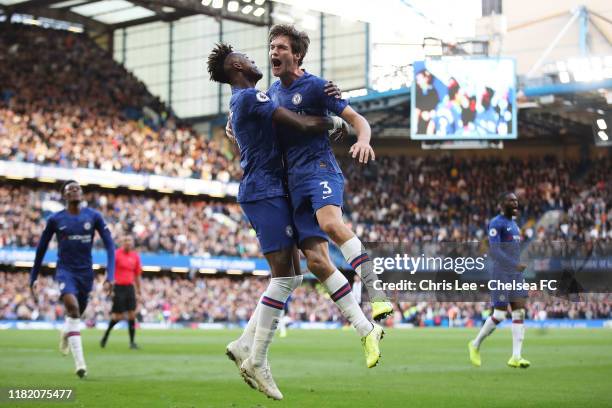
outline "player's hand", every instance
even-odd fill
[[[357,158],[360,163],[366,164],[370,159],[375,161],[375,156],[374,151],[369,143],[359,141],[352,145],[349,151],[349,154],[352,154],[352,158]]]
[[[527,267],[527,265],[522,263],[520,264],[518,264],[516,269],[518,270],[516,271],[523,272]]]
[[[341,140],[347,136],[349,132],[349,125],[343,119],[342,128],[338,129],[337,129],[331,133],[330,133],[329,137],[332,142],[337,142]]]
[[[334,97],[338,99],[340,99],[342,93],[340,88],[332,81],[328,81],[325,85],[324,87],[324,91],[326,95]]]
[[[110,281],[106,280],[103,285],[103,290],[108,297],[112,296],[113,290],[113,285]]]
[[[37,303],[38,305],[38,281],[34,281],[30,286],[30,288],[31,294],[36,304]]]

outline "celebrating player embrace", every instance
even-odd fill
[[[66,311],[65,325],[60,334],[60,351],[65,355],[72,352],[76,368],[76,374],[82,378],[87,375],[87,371],[80,334],[80,318],[87,306],[89,294],[92,289],[94,278],[91,252],[94,240],[94,234],[97,230],[103,241],[107,255],[107,279],[104,284],[105,289],[110,296],[114,277],[115,259],[115,248],[110,232],[99,212],[86,207],[81,207],[82,197],[82,189],[78,182],[70,180],[61,185],[61,193],[67,204],[67,208],[54,214],[48,220],[39,242],[30,278],[30,286],[33,296],[37,298],[37,279],[43,259],[53,235],[57,235],[58,247],[58,258],[55,279],[59,282],[60,296]]]
[[[271,268],[272,278],[267,289],[261,298],[242,336],[227,346],[227,354],[240,367],[241,373],[247,383],[273,399],[283,399],[282,394],[273,380],[267,358],[267,351],[287,299],[291,293],[302,281],[297,260],[296,245],[299,239],[295,232],[293,215],[285,187],[285,175],[280,145],[274,131],[273,124],[290,127],[307,133],[303,137],[315,137],[323,133],[327,139],[328,130],[346,128],[341,119],[319,115],[313,116],[299,115],[279,106],[264,93],[255,89],[256,83],[262,78],[262,74],[253,61],[242,53],[234,52],[231,46],[220,43],[208,57],[208,70],[212,80],[232,85],[232,96],[230,102],[230,114],[234,137],[240,149],[241,163],[244,173],[239,189],[238,200],[256,232],[263,252]],[[338,270],[332,278],[330,273],[321,274],[319,268],[312,268],[313,273],[321,280],[333,299],[347,318],[362,334],[369,367],[375,365],[380,356],[378,345],[383,330],[369,322],[350,293],[350,285]]]

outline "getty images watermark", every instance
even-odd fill
[[[509,296],[534,291],[542,292],[554,296],[566,297],[577,293],[608,293],[612,287],[612,245],[604,243],[571,243],[565,242],[497,244],[493,246],[484,243],[473,242],[469,243],[431,243],[419,244],[369,243],[365,245],[372,261],[371,267],[378,278],[374,283],[375,288],[388,292],[397,292],[400,296],[433,299],[441,301],[489,301],[492,292],[507,291]]]

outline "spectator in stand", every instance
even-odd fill
[[[142,277],[138,309],[139,320],[146,322],[166,322],[170,323],[185,322],[246,322],[253,311],[252,297],[262,292],[266,285],[266,279],[254,277],[232,278],[219,276],[187,278],[185,277]],[[28,274],[24,272],[0,272],[0,319],[11,319],[53,321],[63,319],[63,310],[57,302],[58,285],[49,277],[41,276],[38,281],[41,288],[38,309],[28,294]],[[408,302],[400,301],[396,309],[398,322],[412,323],[418,326],[446,325],[452,315],[454,326],[478,326],[490,313],[487,302],[457,303],[424,301]],[[559,298],[549,297],[541,293],[532,293],[527,304],[527,318],[536,320],[551,319],[612,319],[612,297],[608,294],[587,294],[581,302],[572,302]],[[291,320],[311,322],[342,322],[341,316],[330,299],[315,285],[306,282],[293,293],[290,315]],[[97,321],[109,321],[111,309],[102,290],[103,277],[99,276],[95,283],[84,319],[90,326]]]

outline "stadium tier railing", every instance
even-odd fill
[[[165,193],[172,193],[176,192],[191,195],[204,195],[215,197],[237,196],[239,183],[235,182],[224,182],[216,180],[203,180],[199,179],[171,177],[148,174],[131,173],[115,171],[107,171],[98,169],[76,168],[69,168],[40,165],[34,163],[0,160],[0,177],[16,180],[30,179],[42,182],[54,182],[74,179],[83,185],[96,185],[107,188],[124,187],[135,191],[153,190]]]

